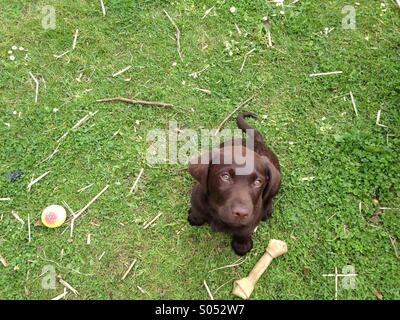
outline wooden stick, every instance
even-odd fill
[[[1,255],[0,256],[0,261],[3,266],[6,267],[8,266],[8,264],[5,258]]]
[[[169,20],[175,28],[176,32],[176,33],[177,51],[179,56],[182,62],[183,60],[181,51],[180,40],[180,31],[179,29],[171,17],[166,10],[163,10],[164,12],[167,16]]]
[[[204,279],[203,283],[205,287],[210,298],[210,300],[214,300],[214,298],[209,287],[208,286],[205,280]]]
[[[148,223],[142,228],[145,229],[146,229],[158,219],[162,214],[162,212],[159,213],[159,214]]]
[[[100,0],[101,7],[103,15],[104,16],[106,16],[106,11],[103,1],[104,0]]]
[[[105,251],[99,256],[98,261],[100,261],[102,259],[106,252]]]
[[[74,37],[72,46],[72,50],[74,50],[76,47],[77,39],[79,34],[79,30],[77,28],[74,35]]]
[[[80,126],[86,122],[91,118],[97,114],[98,110],[94,112],[90,112],[82,118],[74,125],[72,129],[76,129],[80,127]]]
[[[132,104],[137,104],[153,106],[157,106],[169,108],[167,107],[173,107],[173,104],[166,103],[162,102],[150,101],[138,100],[121,97],[115,97],[113,98],[105,98],[96,100],[96,102],[110,102],[117,101],[126,102]]]
[[[92,184],[94,183],[92,183],[88,185],[84,187],[83,187],[76,192],[80,193],[84,191],[94,185]]]
[[[76,219],[85,211],[103,194],[109,187],[109,185],[106,185],[93,199],[80,210],[75,215],[73,219],[74,220]]]
[[[337,267],[335,267],[335,300],[337,300],[338,294],[338,276]]]
[[[62,293],[59,295],[51,299],[52,300],[59,300],[63,298],[65,298],[65,297],[68,293],[67,289],[64,287],[64,289],[63,293]]]
[[[39,81],[35,78],[31,72],[29,72],[29,74],[34,81],[35,83],[35,103],[39,102],[38,101],[38,95],[39,85]]]
[[[60,143],[59,143],[54,151],[50,155],[40,162],[41,163],[45,162],[52,159],[57,152],[59,151]]]
[[[204,16],[200,19],[203,19],[207,17],[211,12],[214,8],[215,6],[216,5],[213,6],[205,11]]]
[[[52,55],[57,59],[58,59],[69,53],[71,50],[68,50],[59,55]]]
[[[253,52],[255,51],[255,48],[253,48],[253,49],[246,53],[241,66],[240,71],[241,72],[242,72],[246,61],[248,56]]]
[[[12,215],[13,215],[15,219],[23,225],[25,224],[24,220],[21,218],[20,217],[17,212],[13,211],[12,210]]]
[[[204,89],[195,87],[192,89],[200,91],[209,95],[211,95],[212,92],[210,90],[206,89]]]
[[[238,106],[221,122],[216,131],[215,135],[217,135],[223,126],[233,115],[236,112],[243,106],[247,104],[249,102],[255,98],[255,95],[253,95],[245,100],[240,102]]]
[[[62,279],[59,279],[59,282],[65,287],[71,291],[76,295],[79,295],[78,291],[74,288],[68,283]]]
[[[57,143],[60,143],[69,133],[69,131],[65,132],[57,141]]]
[[[129,192],[130,193],[131,193],[136,189],[138,182],[142,175],[144,170],[142,167],[141,169],[138,176],[135,181]]]
[[[234,264],[227,265],[213,269],[208,272],[211,272],[227,268],[234,267],[241,265],[247,258],[244,259],[242,258],[240,258],[233,263]],[[242,259],[243,259],[240,263],[239,261]]]
[[[133,267],[136,263],[137,259],[134,259],[133,261],[125,273],[122,278],[122,280],[126,280],[125,279]]]
[[[340,71],[334,71],[332,72],[318,73],[311,74],[308,76],[312,77],[323,76],[330,75],[341,74],[344,72]]]
[[[351,91],[350,90],[350,95],[352,104],[355,112],[356,116],[358,116],[358,112],[355,101],[354,97]]]
[[[122,74],[130,69],[132,66],[128,66],[123,69],[116,72],[112,75],[113,77],[117,77],[117,76]]]
[[[29,183],[27,188],[28,190],[29,193],[31,189],[34,184],[35,184],[50,173],[50,171],[48,171],[46,172],[34,180]]]

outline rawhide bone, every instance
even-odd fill
[[[273,259],[282,255],[287,252],[287,244],[283,241],[279,240],[271,239],[266,250],[264,254],[256,264],[252,270],[247,277],[240,279],[235,281],[232,293],[237,296],[243,299],[248,299],[252,293],[257,282],[262,275],[270,264]]]

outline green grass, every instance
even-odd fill
[[[252,299],[334,299],[334,279],[321,276],[352,264],[357,274],[355,290],[344,290],[339,279],[338,299],[375,299],[374,290],[382,292],[384,299],[400,299],[398,250],[400,194],[400,111],[399,10],[392,1],[385,0],[387,10],[383,13],[380,1],[361,1],[356,8],[356,30],[343,30],[341,8],[349,2],[302,0],[291,6],[285,6],[285,16],[269,1],[240,1],[235,14],[229,13],[230,1],[137,1],[105,0],[108,14],[103,18],[98,1],[11,1],[0,0],[0,197],[11,197],[11,201],[0,201],[0,254],[9,262],[7,267],[0,266],[0,299],[49,299],[64,291],[58,282],[56,289],[42,290],[42,268],[48,265],[79,291],[80,296],[68,295],[67,299],[208,299],[202,280],[207,282],[217,299],[231,299],[231,280],[247,275],[264,250],[270,238],[287,240],[289,253],[275,261],[256,286]],[[257,99],[242,109],[259,113],[259,120],[250,120],[263,134],[280,159],[282,166],[283,186],[276,199],[273,218],[259,227],[254,237],[254,248],[240,267],[208,272],[214,268],[233,263],[238,258],[231,249],[229,236],[212,232],[209,227],[191,228],[186,221],[192,180],[184,165],[146,165],[147,131],[156,128],[167,128],[169,121],[176,120],[183,129],[215,128],[240,100],[257,93]],[[32,241],[28,244],[27,231],[10,213],[14,210],[26,221],[29,213],[33,224],[47,205],[64,201],[78,211],[107,184],[111,186],[77,222],[72,243],[63,227],[54,230],[32,226]],[[173,103],[177,107],[170,109],[119,104],[97,104],[96,98],[122,96]],[[56,148],[58,139],[88,112],[97,110],[96,116],[64,138],[54,159],[41,163]],[[41,7],[52,4],[56,11],[56,30],[46,30],[41,27]],[[261,20],[266,14],[271,17],[274,49],[267,48]],[[167,10],[181,30],[182,62],[177,54],[173,27],[162,10]],[[369,221],[375,210],[373,198],[378,198],[381,206],[395,209],[384,211],[375,224]],[[70,49],[76,28],[80,31],[76,49],[58,60],[52,56]],[[38,103],[34,104],[34,84],[28,72],[46,81],[41,81]],[[7,52],[12,45],[23,46],[29,52],[17,52],[15,61],[10,61]],[[37,177],[45,171],[52,171],[27,193],[27,186],[33,176]],[[18,168],[24,173],[14,184],[8,181],[5,174]],[[309,73],[342,70],[341,75],[312,78]],[[142,166],[144,173],[134,194],[127,194]],[[146,231],[141,226],[160,212],[164,214]],[[124,282],[121,277],[135,257],[138,261]],[[356,118],[349,96],[350,91],[354,93],[359,114]],[[116,79],[110,75],[128,65],[134,66]],[[234,41],[233,57],[225,50],[224,41]],[[245,53],[256,48],[246,62],[243,72],[239,72]],[[195,79],[188,75],[208,65],[208,69]],[[382,110],[381,121],[387,128],[375,125],[378,109]],[[202,19],[205,11],[214,5],[216,13]],[[327,36],[320,33],[326,27],[335,27]],[[196,91],[195,87],[211,90],[211,95]],[[76,191],[91,182],[92,187],[81,193]],[[85,245],[88,232],[92,239],[91,245]],[[236,127],[231,119],[225,127]],[[316,177],[311,181],[300,180],[309,176]],[[239,37],[235,24],[243,31]],[[75,80],[82,73],[81,82]]]

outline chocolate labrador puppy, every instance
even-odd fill
[[[225,232],[232,234],[232,246],[237,255],[243,255],[252,249],[252,234],[255,228],[261,220],[265,220],[272,215],[272,199],[277,193],[281,185],[279,160],[269,148],[264,145],[263,139],[259,132],[255,130],[245,122],[244,117],[256,117],[254,113],[246,112],[240,114],[237,118],[237,124],[240,129],[247,134],[247,139],[233,140],[223,143],[217,148],[191,160],[189,166],[189,172],[197,181],[192,191],[188,220],[191,225],[199,226],[207,222],[213,230]]]

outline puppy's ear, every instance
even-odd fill
[[[209,151],[202,154],[203,155],[193,157],[189,162],[189,172],[200,184],[205,194],[206,192],[207,194],[207,183],[208,173],[209,167],[211,163],[213,155],[215,151]]]
[[[264,190],[263,194],[263,198],[272,197],[278,192],[280,186],[281,178],[281,177],[280,173],[275,166],[268,158],[269,157],[262,156],[265,166],[267,175],[269,179],[269,180],[268,184]]]

